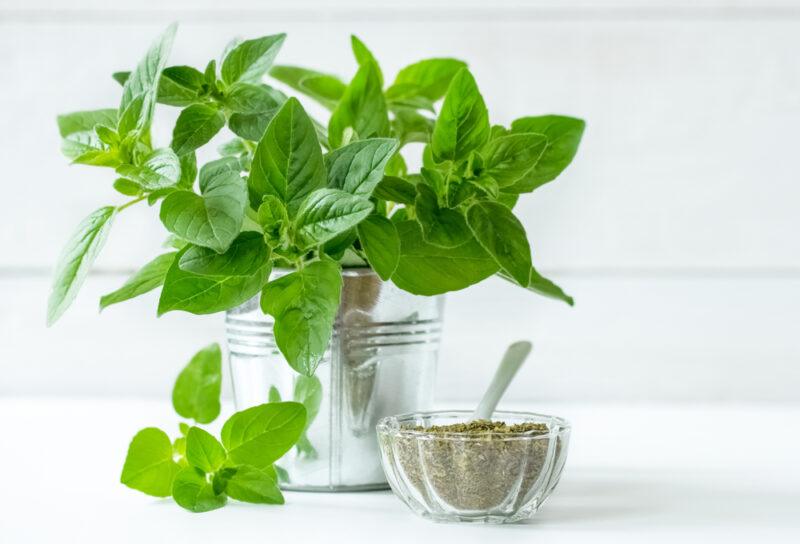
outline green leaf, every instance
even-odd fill
[[[563,291],[560,287],[550,280],[542,276],[536,269],[532,267],[530,273],[530,280],[528,284],[522,286],[538,294],[551,298],[563,301],[569,305],[574,307],[574,299]],[[505,272],[501,270],[498,274],[498,276],[508,281],[519,285],[516,280]]]
[[[197,352],[180,373],[174,385],[172,393],[172,402],[175,410],[180,416],[205,424],[214,421],[220,412],[220,397],[222,376],[221,371],[221,351],[219,345],[215,343],[208,346]]]
[[[137,196],[141,194],[142,190],[140,185],[130,180],[123,178],[117,178],[113,184],[113,188],[123,195],[130,196]]]
[[[276,65],[270,71],[270,76],[298,91],[305,94],[318,102],[330,110],[334,109],[344,93],[346,86],[341,80],[334,76],[296,66]]]
[[[176,476],[172,488],[173,498],[178,505],[190,511],[197,513],[209,511],[223,507],[227,501],[227,496],[223,493],[215,493],[212,483],[208,481],[205,473],[201,470],[194,467],[185,467]]]
[[[222,442],[228,452],[229,459],[238,464],[250,465],[258,469],[265,469],[291,449],[305,428],[306,411],[302,404],[294,402],[280,402],[263,404],[238,412],[229,418],[223,426],[221,433]]]
[[[526,175],[530,171],[535,168],[547,145],[548,139],[543,134],[527,133],[518,133],[499,137],[489,142],[485,150],[486,162],[483,172],[496,180],[500,188],[511,186]]]
[[[118,167],[121,163],[121,159],[117,150],[109,147],[102,142],[95,131],[93,130],[82,132],[76,132],[69,134],[66,138],[62,139],[61,150],[63,155],[71,160],[75,163],[97,166],[110,167]]]
[[[200,186],[202,197],[191,191],[176,191],[168,195],[161,205],[160,218],[166,229],[187,241],[215,250],[219,253],[225,252],[241,230],[247,204],[247,194],[246,181],[240,176],[238,160],[231,158],[223,158],[204,165],[200,172]]]
[[[405,108],[395,108],[395,116],[392,122],[394,133],[400,140],[403,145],[414,142],[427,143],[430,139],[435,124],[434,120],[424,116],[411,109]]]
[[[234,138],[234,139],[219,145],[218,148],[218,153],[223,156],[236,156],[248,153],[248,149],[244,141],[240,138]]]
[[[462,289],[479,282],[497,272],[498,266],[492,257],[474,239],[454,248],[442,248],[425,242],[419,224],[415,221],[395,222],[401,242],[401,253],[397,268],[392,276],[392,281],[399,287],[414,294],[429,296]]]
[[[117,127],[117,111],[113,109],[99,109],[101,110],[81,111],[60,115],[57,117],[57,121],[61,137],[65,138],[73,134],[83,132],[92,132],[97,125],[104,125],[110,127]]]
[[[458,72],[451,82],[433,132],[431,142],[431,151],[436,162],[451,161],[458,163],[467,158],[471,151],[481,148],[489,138],[490,128],[487,109],[473,77],[465,67]]]
[[[497,201],[510,209],[514,208],[519,198],[519,194],[515,193],[514,194],[502,192],[500,192],[497,198]]]
[[[373,205],[367,198],[350,194],[338,189],[323,188],[317,190],[310,194],[301,207],[295,221],[295,230],[297,234],[298,244],[305,248],[321,244],[341,233],[355,226],[369,215],[373,209]]]
[[[313,375],[329,344],[341,294],[342,281],[339,265],[328,259],[308,264],[301,269],[268,283],[262,292],[261,303],[262,310],[275,318],[274,335],[278,346],[292,368],[302,374]]]
[[[274,469],[267,469],[261,470],[248,465],[241,465],[227,482],[226,492],[230,498],[244,502],[262,504],[284,504],[284,498],[279,488]]]
[[[217,107],[201,104],[193,104],[182,111],[178,118],[174,128],[171,146],[178,156],[185,155],[206,144],[225,126],[225,116]]]
[[[293,397],[294,401],[302,403],[306,410],[306,420],[305,429],[308,429],[318,415],[322,400],[323,392],[321,383],[318,377],[312,376],[296,375],[295,379]]]
[[[382,280],[388,281],[397,268],[400,255],[400,239],[395,226],[389,219],[376,215],[372,215],[358,225],[358,236],[369,263]]]
[[[471,205],[467,211],[467,221],[476,238],[488,253],[493,256],[498,265],[515,279],[520,285],[528,285],[531,267],[531,252],[524,228],[508,207],[496,202],[480,201]]]
[[[441,99],[445,94],[451,81],[460,70],[467,67],[466,63],[457,59],[447,58],[433,58],[420,61],[403,68],[397,75],[393,84],[386,92],[387,99],[391,100],[413,96],[421,96],[433,101]]]
[[[170,311],[181,310],[196,314],[209,314],[223,311],[242,304],[257,294],[267,281],[272,266],[266,260],[253,276],[221,275],[202,275],[182,270],[179,264],[183,256],[193,247],[189,246],[181,250],[167,273],[158,306],[158,316]],[[242,268],[238,261],[245,254],[239,252],[237,248],[239,243],[249,243],[252,233],[242,233],[233,243],[226,254],[238,256],[231,259],[229,266],[233,270]]]
[[[118,83],[123,86],[129,77],[131,72],[127,71],[120,71],[112,73],[112,78]]]
[[[273,195],[286,205],[290,217],[294,216],[306,196],[313,191],[326,186],[326,174],[320,147],[313,124],[300,103],[294,98],[290,98],[281,108],[270,123],[255,152],[248,182],[251,204],[256,209],[265,195]]]
[[[196,154],[192,152],[193,153],[186,153],[180,157],[180,161],[181,175],[177,185],[179,188],[192,190],[198,172]]]
[[[154,150],[146,157],[142,165],[138,166],[127,164],[123,164],[116,169],[117,174],[136,182],[148,191],[152,191],[165,188],[174,187],[179,181],[181,177],[181,171],[180,160],[172,149],[165,148]]]
[[[579,119],[554,115],[521,118],[512,123],[511,127],[512,133],[538,133],[547,136],[547,145],[535,167],[511,187],[504,190],[508,192],[521,193],[529,192],[554,179],[570,164],[577,152],[585,127],[585,122]]]
[[[285,101],[285,99],[273,89],[263,84],[253,84],[240,82],[233,85],[226,93],[224,100],[224,104],[234,112],[249,114],[271,112],[276,112]]]
[[[188,432],[186,438],[186,459],[190,465],[200,469],[207,473],[211,473],[220,469],[226,461],[227,457],[226,451],[220,443],[209,433],[198,427],[191,427]]]
[[[143,130],[150,126],[157,95],[161,74],[172,46],[177,26],[173,23],[153,43],[145,56],[126,80],[123,87],[123,93],[119,109],[120,116],[138,96],[143,96],[143,106],[138,120],[136,124],[137,129]]]
[[[390,131],[388,112],[382,89],[380,70],[375,62],[367,62],[361,66],[345,91],[329,121],[329,141],[332,148],[338,148],[344,143],[343,139],[345,131],[348,127],[355,131],[360,139],[388,136]]]
[[[51,291],[48,302],[47,326],[54,324],[73,301],[84,281],[91,267],[105,242],[116,213],[116,208],[108,206],[97,210],[82,221],[67,243],[59,258],[54,275]]]
[[[381,181],[387,163],[398,148],[397,140],[386,138],[376,138],[365,140],[357,141],[335,150],[325,156],[325,163],[328,174],[328,187],[342,190],[351,194],[369,197],[377,184]]]
[[[204,74],[192,67],[188,66],[173,66],[164,68],[159,81],[157,96],[157,101],[164,104],[181,107],[188,106],[198,101],[198,95],[201,90],[204,83]]]
[[[139,129],[146,98],[144,93],[133,98],[123,111],[120,112],[117,127],[120,136],[124,138],[129,134]]]
[[[265,236],[269,243],[276,245],[282,240],[289,221],[287,210],[281,201],[273,195],[267,195],[257,211],[257,221],[261,226]]]
[[[145,265],[131,276],[127,280],[120,288],[101,297],[100,302],[100,310],[104,309],[108,306],[134,298],[150,291],[162,285],[167,272],[175,259],[177,252],[172,252],[160,255]]]
[[[221,71],[222,80],[229,85],[239,81],[252,83],[260,81],[263,76],[269,70],[285,39],[286,34],[277,34],[244,41],[240,43],[227,54],[222,62]]]
[[[253,113],[235,113],[231,114],[228,120],[228,124],[231,131],[238,136],[247,140],[256,141],[261,141],[268,126],[274,117],[276,112],[270,111],[271,112]]]
[[[433,189],[428,185],[421,183],[416,186],[418,193],[415,203],[417,219],[421,226],[424,239],[427,243],[446,248],[456,247],[470,240],[472,236],[463,215],[457,210],[440,207],[437,201],[437,197]]]
[[[323,394],[322,385],[319,379],[315,376],[296,375],[293,396],[294,401],[299,402],[305,407],[307,414],[305,428],[296,445],[299,454],[314,458],[317,456],[316,450],[311,443],[306,432],[318,415],[322,400]]]
[[[268,402],[281,402],[281,396],[279,390],[273,385],[271,385],[268,394]]]
[[[203,276],[228,277],[249,277],[257,274],[259,270],[270,258],[270,249],[265,245],[264,240],[259,232],[248,231],[241,234],[225,253],[220,254],[213,250],[199,246],[190,246],[182,255],[178,263],[181,270]]]
[[[180,469],[179,465],[173,460],[173,447],[168,435],[158,428],[149,427],[139,431],[132,440],[129,446],[121,476],[121,483],[131,488],[156,497],[165,497],[170,495],[174,478]]]
[[[361,40],[354,35],[351,35],[351,47],[354,55],[359,66],[362,66],[366,64],[374,64],[377,70],[380,80],[380,86],[383,87],[383,76],[376,58],[373,54]]]
[[[410,205],[414,205],[417,193],[416,189],[414,184],[400,177],[392,176],[388,176],[383,177],[374,190],[372,196],[378,199]]]

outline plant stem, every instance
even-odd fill
[[[117,207],[117,212],[120,212],[125,209],[133,205],[146,199],[146,196],[141,196],[122,205]]]

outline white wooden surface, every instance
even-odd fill
[[[6,82],[0,86],[0,154],[4,200],[0,234],[0,376],[0,393],[164,394],[178,368],[194,350],[222,335],[220,319],[168,316],[156,322],[152,298],[96,314],[97,296],[122,282],[127,273],[157,253],[163,234],[154,210],[143,207],[121,216],[85,292],[63,321],[50,331],[42,327],[50,269],[69,232],[88,211],[119,200],[110,188],[112,176],[105,170],[68,166],[59,154],[54,117],[59,112],[117,104],[119,90],[108,74],[132,66],[152,37],[170,20],[183,20],[171,61],[198,65],[218,54],[231,36],[289,32],[280,62],[314,65],[348,77],[353,71],[347,35],[357,32],[382,60],[387,75],[421,56],[450,55],[469,59],[495,120],[505,122],[526,114],[560,112],[585,117],[589,124],[579,158],[562,178],[521,201],[519,208],[534,245],[536,263],[578,298],[573,310],[493,282],[451,297],[440,377],[441,398],[475,398],[505,344],[520,337],[536,341],[535,367],[523,372],[510,395],[518,399],[800,399],[800,343],[796,334],[800,296],[800,188],[795,157],[800,116],[800,2],[638,0],[586,2],[436,0],[431,2],[294,2],[149,0],[132,4],[94,1],[7,0],[0,2],[0,52]],[[168,143],[167,122],[158,127],[162,143]],[[175,111],[163,107],[161,114],[173,120]]]
[[[800,415],[799,407],[779,404],[683,405],[526,404],[520,408],[551,411],[569,418],[574,424],[569,456],[560,485],[531,523],[507,526],[442,525],[417,519],[389,491],[357,494],[286,494],[287,504],[281,507],[259,506],[232,502],[222,510],[196,515],[181,510],[170,501],[150,498],[117,483],[129,438],[142,426],[157,425],[172,432],[177,427],[166,402],[51,398],[29,399],[0,399],[0,423],[5,436],[14,438],[0,442],[0,466],[7,467],[3,477],[5,492],[0,495],[0,540],[5,543],[158,543],[281,542],[308,543],[329,542],[406,544],[410,542],[474,543],[660,543],[793,544],[800,540],[800,472],[796,463],[800,437],[793,430]]]

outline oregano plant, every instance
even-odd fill
[[[112,74],[123,88],[119,106],[58,116],[63,153],[74,163],[111,169],[111,185],[125,200],[94,211],[79,224],[58,261],[48,306],[47,324],[57,321],[75,298],[114,224],[129,206],[150,205],[167,233],[164,249],[119,287],[99,300],[101,309],[160,288],[157,315],[175,311],[203,314],[223,312],[258,296],[262,311],[274,318],[274,338],[288,364],[308,381],[296,380],[295,398],[306,398],[308,417],[291,442],[305,455],[315,454],[303,436],[320,396],[313,377],[330,339],[342,294],[342,267],[371,267],[379,277],[413,294],[429,296],[460,290],[494,275],[542,295],[573,304],[572,298],[536,270],[526,229],[513,212],[518,199],[557,178],[575,157],[584,129],[584,121],[562,115],[524,116],[505,126],[491,123],[485,102],[466,63],[452,58],[428,58],[403,67],[389,84],[372,51],[355,36],[351,41],[357,69],[348,81],[323,71],[273,63],[287,36],[280,34],[230,42],[220,57],[200,67],[167,65],[176,30],[174,24],[155,40],[134,70]],[[122,477],[126,484],[154,495],[172,493],[178,503],[199,511],[219,506],[222,481],[232,481],[230,461],[272,474],[268,462],[250,460],[234,429],[226,423],[221,445],[199,430],[183,429],[187,467],[167,462],[170,440],[163,432],[149,429],[134,440],[164,458],[152,476]],[[201,352],[178,379],[175,407],[179,414],[203,424],[214,419],[219,409],[203,400],[216,395],[218,384],[196,382],[195,376],[206,371],[210,355]],[[168,145],[154,141],[150,130],[157,105],[181,108]],[[316,101],[331,113],[326,121],[312,118],[298,99],[265,82],[267,77],[302,97]],[[224,132],[229,135],[213,160],[198,165],[196,151]],[[422,144],[421,169],[410,172],[407,159],[411,143]],[[187,458],[190,442],[211,456],[194,464]],[[172,473],[183,491],[163,483]],[[249,467],[239,477],[261,482]],[[246,496],[242,488],[227,496]]]

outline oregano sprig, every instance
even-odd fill
[[[172,496],[178,505],[193,512],[204,512],[224,506],[229,498],[241,501],[266,504],[282,504],[284,499],[278,485],[278,479],[274,463],[298,442],[307,428],[306,402],[271,402],[235,413],[223,424],[220,441],[201,427],[180,423],[180,435],[172,441],[166,432],[154,427],[145,428],[138,432],[130,442],[120,481],[125,485],[149,495],[160,497]],[[202,424],[212,423],[220,413],[221,354],[218,344],[212,344],[197,353],[180,373],[173,389],[173,406],[178,414]],[[318,398],[309,405],[318,407]]]

